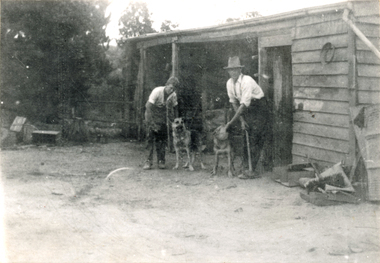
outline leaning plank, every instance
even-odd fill
[[[292,155],[292,159],[293,163],[300,163],[307,162],[308,160],[305,156],[301,156],[293,153]],[[330,161],[328,161],[318,160],[314,158],[310,158],[314,161],[317,161],[319,166],[320,165],[325,167],[329,167],[333,164],[335,164],[334,162]]]
[[[346,140],[348,141],[349,138],[348,133],[348,128],[336,127],[327,126],[323,125],[306,123],[299,122],[295,122],[293,125],[293,132],[295,133],[299,133],[312,135],[329,138],[333,139]]]
[[[321,63],[313,63],[297,64],[293,64],[293,75],[338,75],[347,74],[348,72],[348,64],[345,62],[334,62],[324,65]]]

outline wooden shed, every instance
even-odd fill
[[[313,160],[323,164],[330,165],[343,160],[351,164],[355,158],[357,147],[350,114],[350,106],[376,104],[380,101],[379,19],[379,1],[349,1],[330,5],[310,8],[269,16],[260,17],[209,27],[154,34],[128,39],[125,73],[126,79],[125,94],[128,99],[126,110],[127,121],[136,125],[137,133],[141,139],[143,132],[144,105],[152,89],[157,86],[162,86],[170,75],[178,76],[183,84],[181,88],[183,105],[182,114],[195,120],[200,113],[203,117],[207,111],[224,108],[228,103],[225,85],[229,75],[223,70],[230,56],[239,55],[245,67],[243,73],[253,76],[265,92],[273,113],[271,121],[273,133],[270,137],[270,152],[269,157],[273,166],[304,162],[307,155]]]

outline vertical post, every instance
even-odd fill
[[[356,107],[358,102],[357,80],[356,57],[356,35],[352,29],[348,28],[348,59],[349,69],[348,73],[349,103],[348,113],[350,117],[350,107]],[[355,133],[354,129],[353,122],[349,116],[349,151],[347,160],[347,164],[349,165],[353,164],[356,158],[356,152],[357,146]]]
[[[124,103],[123,107],[122,118],[127,122],[131,122],[129,113],[130,109],[130,101],[133,99],[129,97],[130,95],[130,91],[132,80],[132,69],[133,57],[132,59],[133,53],[133,49],[132,44],[128,43],[125,47],[125,64],[123,68],[123,76],[125,76],[125,79],[123,83],[123,97]]]
[[[178,72],[179,65],[178,58],[178,53],[179,51],[178,46],[176,42],[178,39],[178,37],[173,37],[172,40],[172,71],[171,76],[174,77],[178,77],[179,73]],[[171,140],[171,124],[169,118],[169,110],[167,107],[166,114],[167,126],[168,146],[169,151],[173,150],[172,149]]]
[[[172,76],[177,77],[178,77],[179,63],[178,58],[178,54],[179,50],[178,46],[176,42],[178,39],[177,37],[173,37],[172,40]]]
[[[143,106],[143,100],[144,84],[146,57],[146,51],[144,47],[140,47],[140,58],[139,65],[138,78],[136,102],[136,112],[137,132],[137,136],[138,140],[142,140],[142,120],[143,110],[142,112]]]
[[[271,73],[268,72],[268,53],[265,47],[262,47],[259,39],[259,85],[262,89],[265,95],[270,115],[268,122],[269,122],[268,127],[268,132],[262,155],[263,155],[262,161],[263,161],[262,165],[265,171],[271,171],[273,168],[273,118],[272,114],[273,110],[272,108],[273,106],[272,101],[273,93],[271,93],[269,85],[269,80]]]

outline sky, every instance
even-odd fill
[[[247,12],[253,11],[257,11],[263,16],[276,14],[304,8],[308,7],[325,5],[344,1],[346,0],[255,0],[142,0],[147,3],[151,18],[154,22],[153,26],[158,32],[161,24],[165,20],[169,20],[173,23],[179,23],[178,29],[186,29],[204,27],[216,25],[228,18],[235,18],[239,17]],[[111,3],[106,11],[111,13],[111,21],[107,28],[107,33],[110,38],[118,38],[118,20],[122,12],[131,1],[125,0],[110,0]]]

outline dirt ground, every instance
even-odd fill
[[[225,167],[215,178],[210,175],[214,157],[210,154],[205,156],[206,171],[201,171],[198,162],[193,173],[182,168],[177,171],[171,169],[174,165],[174,154],[167,155],[167,170],[141,170],[146,152],[143,145],[135,142],[113,142],[106,144],[92,144],[68,147],[26,147],[22,149],[1,151],[1,174],[5,211],[5,254],[1,257],[9,262],[380,262],[380,224],[379,205],[373,203],[347,204],[324,207],[319,207],[300,199],[301,188],[288,188],[273,181],[269,173],[259,179],[243,180],[227,177]],[[128,168],[113,174],[109,180],[105,180],[108,173],[120,167]],[[227,159],[222,159],[221,164],[226,163]]]

